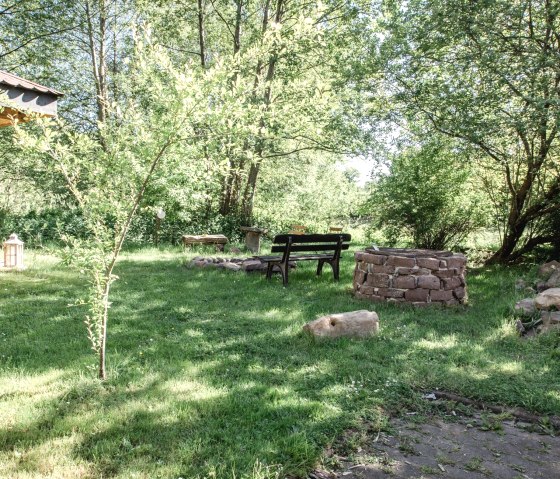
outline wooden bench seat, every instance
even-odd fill
[[[340,234],[290,234],[278,235],[274,238],[273,245],[271,249],[271,253],[283,253],[279,255],[258,256],[260,260],[267,263],[267,279],[271,278],[274,267],[277,266],[282,276],[284,287],[288,284],[289,262],[306,261],[318,261],[317,271],[317,275],[321,275],[324,264],[328,263],[332,268],[335,281],[339,279],[339,263],[341,252],[348,249],[351,238],[350,234],[338,233]],[[303,252],[311,252],[308,254],[297,254]]]

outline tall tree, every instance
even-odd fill
[[[486,2],[436,0],[428,2],[388,0],[385,5],[387,35],[384,47],[389,87],[408,121],[414,121],[419,116],[428,121],[434,130],[464,142],[477,149],[487,168],[499,171],[502,177],[507,208],[502,217],[503,232],[501,245],[489,262],[509,262],[536,245],[553,242],[556,234],[538,234],[534,226],[560,207],[559,123],[560,115],[560,5],[555,1],[513,0],[493,0]]]

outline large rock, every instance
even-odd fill
[[[521,300],[516,303],[514,308],[516,312],[522,315],[530,316],[536,312],[535,300],[532,298],[526,298]]]
[[[376,334],[379,329],[379,319],[377,313],[365,310],[327,315],[319,318],[304,325],[303,329],[316,337],[323,338],[354,337],[367,337]]]
[[[554,271],[559,271],[560,269],[560,262],[559,262],[555,260],[545,263],[539,267],[538,274],[538,276],[546,280],[550,278],[550,277]]]
[[[535,306],[540,310],[548,310],[552,308],[560,309],[560,288],[550,288],[538,294],[535,300]]]

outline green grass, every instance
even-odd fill
[[[560,412],[560,360],[553,352],[559,343],[557,334],[524,341],[516,337],[511,308],[518,294],[513,287],[520,270],[484,269],[468,275],[470,306],[464,309],[436,310],[373,304],[353,299],[350,293],[353,264],[352,253],[345,254],[340,283],[334,283],[329,270],[320,278],[315,277],[313,264],[303,264],[291,275],[289,288],[284,289],[278,276],[268,283],[261,275],[184,268],[185,256],[177,250],[146,250],[127,253],[119,262],[110,318],[108,352],[109,380],[102,384],[95,379],[95,359],[88,345],[81,307],[69,306],[83,291],[84,279],[47,256],[28,254],[29,270],[15,274],[0,273],[0,478],[76,477],[160,478],[257,478],[302,476],[322,460],[322,450],[339,442],[345,429],[367,427],[374,431],[384,427],[387,414],[427,409],[420,393],[435,387],[494,403],[521,406],[544,415]],[[382,332],[373,339],[315,342],[301,332],[301,326],[319,315],[366,308],[379,312]]]

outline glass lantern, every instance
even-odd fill
[[[3,243],[4,257],[4,268],[20,269],[24,269],[23,256],[23,252],[24,242],[21,241],[15,233],[10,235],[9,239]]]

